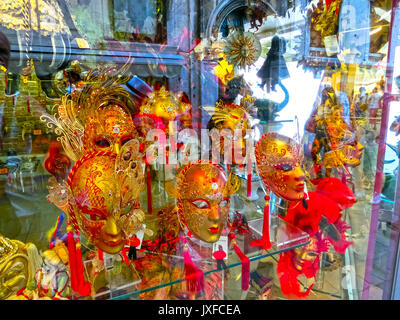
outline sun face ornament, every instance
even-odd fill
[[[251,65],[255,63],[259,57],[261,53],[261,43],[253,33],[249,32],[242,32],[236,31],[229,36],[225,43],[224,51],[226,55],[228,61],[235,66],[239,67],[244,68]]]

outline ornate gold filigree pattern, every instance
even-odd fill
[[[261,53],[261,46],[260,42],[254,34],[249,32],[244,32],[244,33],[236,31],[229,36],[226,42],[224,49],[226,56],[227,60],[235,66],[243,68],[251,65],[256,62],[259,57]]]

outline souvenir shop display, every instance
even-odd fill
[[[400,12],[399,0],[350,1],[338,0],[267,1],[263,0],[236,1],[138,0],[134,1],[6,0],[0,4],[0,300],[302,300],[386,299],[398,297],[397,268],[399,234],[397,209],[400,117],[396,108],[400,97],[392,88],[398,81],[397,66]]]

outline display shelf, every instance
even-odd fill
[[[249,222],[250,228],[253,234],[240,235],[236,236],[237,244],[249,259],[251,265],[255,262],[307,244],[309,239],[308,235],[295,227],[288,224],[279,218],[279,224],[271,235],[272,247],[268,250],[249,246],[250,240],[260,237],[259,229],[263,222],[258,219]],[[186,286],[183,271],[184,266],[183,249],[183,243],[179,240],[175,250],[175,254],[157,254],[153,252],[143,252],[143,254],[138,254],[138,260],[149,259],[152,255],[155,259],[158,257],[167,265],[179,270],[178,274],[165,281],[160,280],[156,283],[147,286],[145,281],[135,280],[135,283],[121,283],[113,288],[111,284],[106,292],[108,296],[107,299],[113,300],[136,299],[140,295],[156,290],[174,286],[179,287],[178,291],[185,291]],[[190,255],[193,261],[203,272],[205,277],[212,274],[224,272],[217,268],[216,260],[212,258],[213,245],[196,240],[192,241],[189,238],[188,242]],[[229,245],[228,256],[226,263],[227,270],[241,267],[241,262],[233,249]],[[112,281],[111,271],[109,269],[108,279]],[[238,282],[237,277],[231,281]],[[103,293],[102,299],[106,298]],[[117,257],[116,261],[121,261]]]

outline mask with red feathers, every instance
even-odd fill
[[[318,269],[318,264],[321,254],[328,251],[330,245],[332,245],[336,252],[343,254],[352,243],[347,240],[345,232],[349,227],[341,216],[342,209],[351,207],[354,202],[354,196],[351,190],[343,183],[339,179],[329,177],[322,180],[318,185],[315,192],[308,192],[309,198],[307,202],[307,208],[290,203],[287,214],[282,219],[308,233],[313,239],[310,245],[286,252],[282,255],[278,264],[278,271],[280,278],[282,292],[289,297],[303,298],[308,296],[311,289],[311,287],[305,292],[301,292],[297,278],[300,274],[304,274],[308,278],[314,277]],[[312,244],[314,240],[318,240],[313,245]]]
[[[327,252],[329,248],[329,244],[323,238],[322,240],[318,234],[316,237],[312,237],[308,245],[282,253],[278,262],[277,269],[282,293],[289,298],[295,298],[295,299],[308,297],[313,286],[312,284],[306,291],[301,291],[300,284],[298,277],[302,275],[309,279],[314,277],[318,273],[320,257],[323,252]]]

